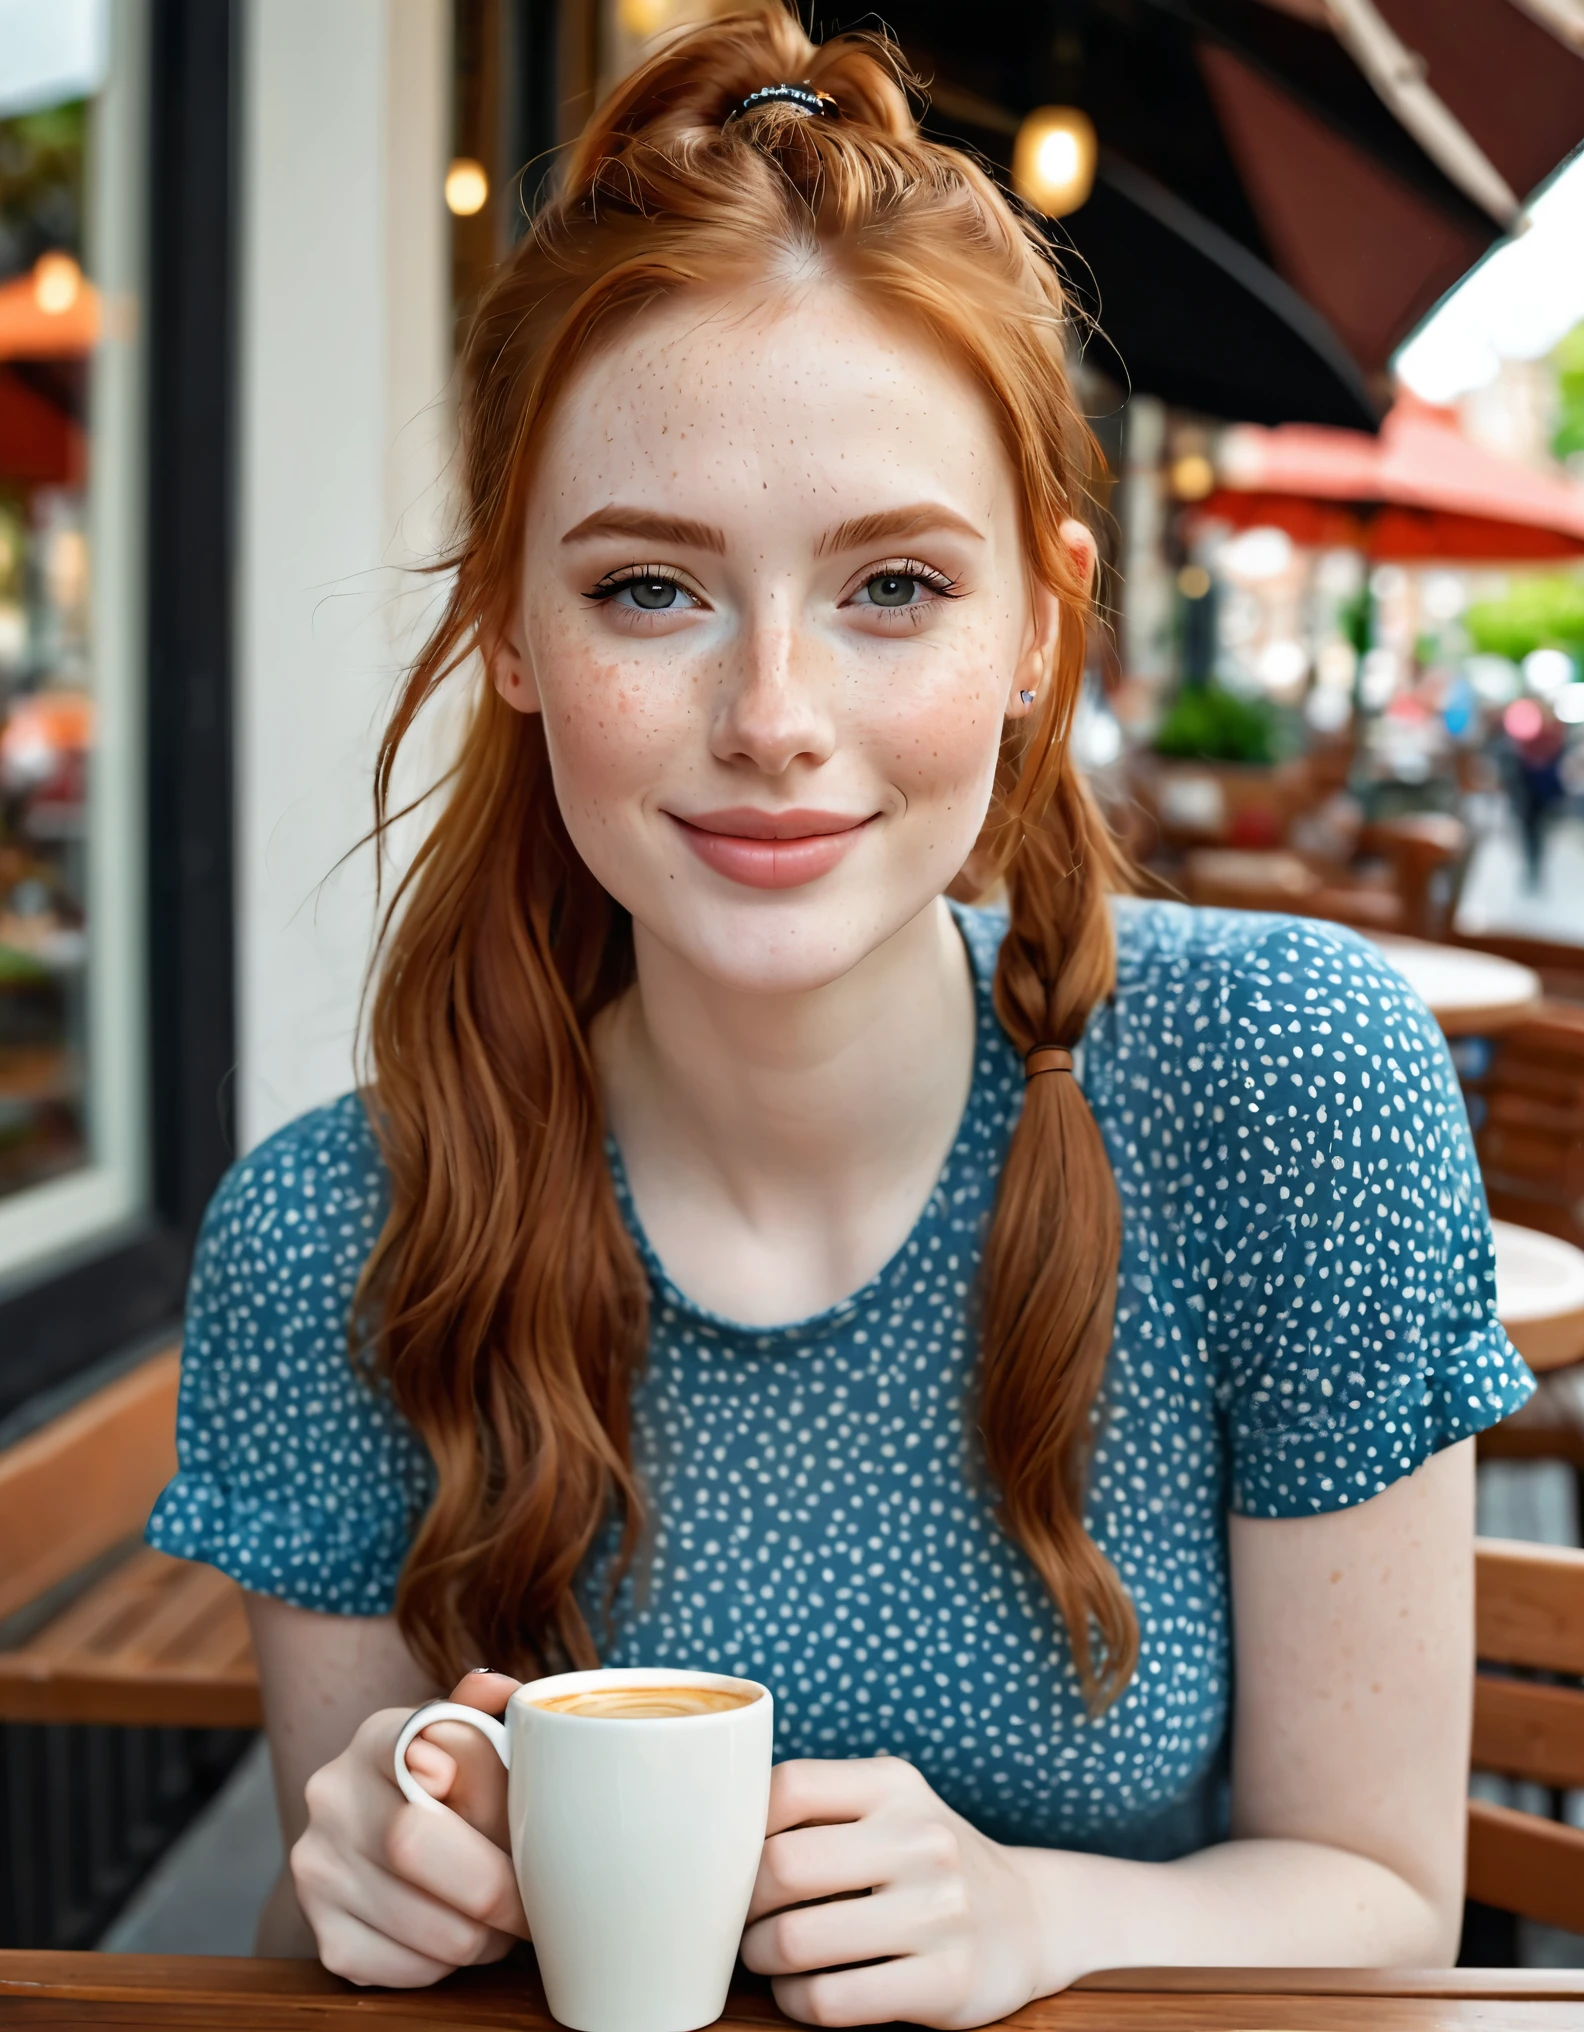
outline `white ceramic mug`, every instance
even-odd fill
[[[771,1764],[773,1704],[770,1692],[754,1682],[708,1673],[646,1668],[569,1673],[527,1683],[511,1696],[503,1721],[456,1703],[437,1701],[417,1710],[404,1725],[395,1748],[395,1777],[408,1800],[442,1811],[406,1767],[406,1748],[424,1728],[442,1719],[467,1723],[486,1735],[508,1769],[508,1816],[516,1874],[551,2013],[575,2032],[695,2032],[723,2011],[765,1835]],[[666,1718],[612,1719],[546,1709],[547,1699],[612,1687],[687,1686],[752,1694],[745,1704],[716,1712]]]

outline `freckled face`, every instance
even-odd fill
[[[680,301],[638,323],[585,369],[558,405],[528,505],[520,630],[494,668],[507,702],[542,713],[559,803],[578,852],[639,928],[709,977],[747,991],[799,992],[842,976],[938,898],[971,851],[987,808],[1003,721],[1049,649],[1055,609],[1029,591],[1014,480],[986,401],[965,374],[925,345],[880,324],[834,285],[777,303]]]

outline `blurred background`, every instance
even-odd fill
[[[445,533],[458,326],[595,98],[702,0],[0,0],[0,1571],[14,1490],[32,1491],[26,1578],[0,1587],[0,1666],[126,1551],[120,1538],[65,1571],[31,1474],[72,1420],[118,1419],[120,1461],[142,1447],[120,1396],[173,1339],[197,1219],[226,1164],[290,1117],[346,1089],[374,899],[368,782],[379,725],[439,589],[414,571]],[[1584,163],[1584,0],[899,0],[887,18],[928,90],[928,128],[975,150],[1045,224],[1076,305],[1073,360],[1099,449],[1092,483],[1104,592],[1075,740],[1080,758],[1149,879],[1192,901],[1305,912],[1528,966],[1553,1027],[1529,1047],[1457,1044],[1493,1208],[1530,1229],[1584,1244]],[[249,1748],[257,1704],[55,1708],[0,1692],[0,1944],[162,1944],[180,1905],[188,1943],[241,1952],[270,1856],[267,1773]],[[1506,1485],[1494,1460],[1482,1486],[1510,1532],[1577,1544],[1581,1409],[1562,1407],[1572,1438]],[[411,786],[444,764],[441,724]]]

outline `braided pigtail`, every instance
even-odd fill
[[[1119,1696],[1134,1671],[1138,1649],[1137,1617],[1115,1570],[1084,1529],[1083,1503],[1096,1400],[1111,1339],[1121,1226],[1117,1189],[1099,1129],[1076,1077],[1060,1065],[1081,1039],[1089,1014],[1114,985],[1115,949],[1107,895],[1128,886],[1123,859],[1081,779],[1066,767],[1039,818],[1022,813],[1006,879],[1012,909],[995,981],[997,1015],[1025,1061],[1042,1046],[1066,1049],[1030,1067],[1022,1116],[1010,1145],[985,1258],[981,1422],[988,1464],[1001,1489],[1003,1521],[1031,1559],[1065,1620],[1085,1695],[1097,1712]]]

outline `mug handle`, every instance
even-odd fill
[[[394,1751],[394,1775],[398,1787],[409,1802],[438,1810],[448,1810],[423,1788],[408,1768],[405,1755],[412,1740],[431,1724],[442,1720],[466,1723],[476,1728],[492,1745],[505,1768],[510,1769],[510,1740],[507,1730],[500,1720],[475,1708],[446,1700],[436,1700],[422,1705],[411,1714],[400,1731]]]

